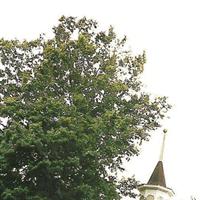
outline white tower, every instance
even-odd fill
[[[163,133],[164,133],[163,138],[163,142],[161,148],[160,157],[158,162],[147,184],[143,184],[138,187],[138,189],[141,195],[141,199],[152,200],[170,200],[174,195],[174,194],[173,190],[167,187],[166,184],[163,166],[163,158],[165,141],[166,133],[168,131],[164,130]]]

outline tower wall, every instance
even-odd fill
[[[173,198],[174,194],[174,193],[171,189],[160,186],[146,185],[142,185],[144,186],[141,186],[137,189],[139,190],[141,195],[142,195],[142,198],[140,199],[151,200],[169,200]]]

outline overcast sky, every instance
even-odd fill
[[[40,33],[51,33],[51,28],[57,24],[57,20],[61,15],[82,17],[85,16],[95,19],[99,22],[101,27],[108,27],[111,23],[115,28],[117,33],[128,36],[128,44],[134,53],[139,53],[146,49],[147,57],[147,63],[142,77],[145,85],[145,89],[155,95],[165,95],[169,97],[169,102],[174,106],[170,114],[170,119],[164,122],[164,128],[168,128],[168,133],[164,159],[164,164],[167,186],[172,188],[175,192],[178,200],[182,200],[190,199],[190,194],[200,199],[200,186],[199,182],[200,178],[200,140],[199,119],[200,107],[200,5],[200,1],[196,0],[107,0],[101,0],[97,1],[93,0],[0,0],[0,37],[8,38],[29,39],[38,37]],[[161,140],[161,129],[152,137],[149,143],[145,144],[142,149],[141,155],[132,162],[126,166],[126,174],[131,174],[135,173],[137,178],[142,182],[147,182],[158,159]]]

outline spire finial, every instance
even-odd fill
[[[165,142],[166,137],[167,129],[164,129],[163,132],[163,140],[161,148],[160,156],[159,161],[163,161],[164,150]]]

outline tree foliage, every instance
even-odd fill
[[[37,40],[28,41],[8,40],[0,39],[0,115],[1,119],[0,150],[0,199],[5,200],[94,200],[104,199],[109,200],[120,199],[124,195],[134,196],[133,190],[137,184],[136,179],[118,180],[117,171],[123,171],[122,162],[139,153],[139,147],[144,140],[148,140],[150,131],[157,129],[160,125],[160,121],[170,107],[166,102],[166,97],[153,98],[148,94],[142,91],[142,86],[140,78],[145,60],[144,54],[135,57],[125,48],[126,38],[119,39],[111,26],[107,31],[100,31],[95,21],[84,18],[78,19],[71,17],[63,17],[59,19],[59,24],[53,28],[54,35],[50,40],[41,35]]]

